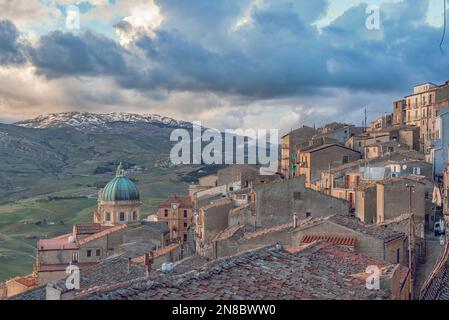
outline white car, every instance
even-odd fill
[[[444,222],[440,220],[441,221],[436,221],[434,225],[434,230],[435,236],[442,235],[446,232],[445,231]]]

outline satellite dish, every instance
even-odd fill
[[[403,170],[406,170],[407,169],[407,165],[404,164],[402,167]]]

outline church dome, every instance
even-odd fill
[[[140,195],[137,187],[133,181],[128,178],[124,176],[124,171],[121,164],[120,164],[117,170],[116,177],[107,184],[104,188],[102,194],[102,200],[106,202],[129,201],[140,201]]]

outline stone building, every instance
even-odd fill
[[[200,208],[195,222],[196,228],[196,254],[203,256],[212,256],[213,254],[212,240],[221,232],[228,227],[228,219],[230,210],[234,207],[234,202],[227,198],[224,199],[216,200],[205,206]]]
[[[226,229],[243,226],[246,231],[255,231],[291,223],[294,216],[299,220],[314,217],[328,216],[336,213],[349,214],[349,206],[347,202],[310,189],[305,187],[305,177],[301,176],[267,184],[260,185],[251,190],[244,190],[230,194],[226,198],[214,201],[203,207],[199,208],[196,224],[197,246],[197,254],[209,257],[216,255],[214,244],[216,240]]]
[[[351,238],[356,240],[355,251],[370,258],[397,264],[407,265],[408,261],[407,254],[408,238],[403,232],[375,225],[367,225],[353,217],[340,215],[334,215],[323,219],[313,223],[307,224],[292,231],[293,243],[302,243],[306,237],[315,236],[327,237],[329,236],[336,237]]]
[[[98,263],[102,260],[114,254],[131,251],[148,250],[165,247],[169,240],[169,230],[159,222],[139,221],[140,197],[138,188],[129,178],[125,177],[125,173],[121,165],[117,169],[116,177],[112,180],[99,192],[98,209],[93,215],[94,223],[74,224],[71,233],[52,238],[39,240],[37,244],[37,251],[35,268],[38,286],[59,279],[66,277],[66,270],[69,265],[75,265],[82,270]]]
[[[387,142],[376,143],[364,148],[364,156],[366,159],[370,159],[379,157],[387,155],[401,150],[406,151],[410,149],[410,147],[401,143],[397,141],[389,141]]]
[[[390,178],[375,182],[371,182],[358,187],[356,192],[355,211],[356,216],[362,221],[366,223],[380,223],[384,221],[401,215],[408,212],[409,204],[409,191],[406,186],[411,185],[416,186],[413,190],[412,203],[412,209],[415,216],[415,224],[424,234],[424,230],[429,227],[431,218],[430,216],[431,200],[430,195],[432,194],[433,184],[424,177],[420,176],[401,176],[403,177]]]
[[[187,231],[190,226],[193,222],[193,215],[194,205],[190,196],[179,196],[175,195],[168,198],[160,204],[158,209],[157,214],[158,221],[163,221],[167,222],[170,233],[170,239],[173,241],[177,241],[179,240],[183,242],[187,241]]]
[[[306,186],[310,188],[311,182],[319,179],[322,171],[347,163],[361,159],[361,154],[358,152],[341,145],[335,144],[327,144],[317,147],[302,149],[298,152],[297,158],[298,164],[297,171],[298,175],[305,175],[306,179]]]
[[[407,115],[406,106],[406,102],[405,98],[400,100],[396,101],[393,102],[393,111],[392,126],[397,127],[402,127],[406,125],[406,113]]]
[[[356,218],[337,214],[332,216],[299,220],[294,220],[289,223],[266,228],[261,228],[255,231],[247,231],[245,227],[238,225],[227,228],[213,239],[213,249],[211,258],[219,258],[277,243],[286,246],[294,246],[306,244],[319,240],[324,240],[333,244],[340,245],[371,258],[397,264],[407,265],[408,261],[407,250],[408,242],[406,234],[402,231],[385,224],[381,226],[375,225],[366,225]]]
[[[341,123],[334,122],[327,124],[322,128],[318,128],[318,133],[311,139],[315,141],[322,139],[329,141],[333,140],[336,143],[340,144],[344,144],[350,137],[361,134],[363,132],[363,128],[357,127],[353,124]]]
[[[7,280],[4,284],[0,284],[0,299],[9,298],[34,289],[37,285],[37,277],[36,273],[32,273],[32,274],[24,276],[20,276]]]
[[[385,134],[374,136],[367,134],[362,134],[360,135],[354,136],[350,138],[346,141],[345,146],[351,149],[360,152],[364,157],[364,153],[365,147],[378,143],[387,142],[391,140],[389,134]]]
[[[38,241],[37,248],[37,252],[35,269],[38,275],[38,284],[41,285],[65,277],[67,267],[72,264],[82,269],[93,265],[108,256],[109,249],[122,242],[117,237],[119,231],[124,229],[127,225],[118,225],[111,227],[98,224],[86,224],[84,225],[74,225],[72,233],[49,239],[43,239]]]
[[[336,198],[313,190],[306,187],[306,177],[300,176],[285,181],[259,186],[254,189],[254,200],[256,227],[263,228],[275,226],[291,222],[295,213],[299,219],[303,219],[311,217],[322,217],[337,213],[348,214],[350,210],[349,203],[345,200]]]
[[[201,177],[198,179],[198,183],[189,185],[189,196],[193,199],[194,199],[197,193],[206,190],[217,187],[218,185],[218,176],[216,175],[209,175]]]
[[[386,114],[380,117],[379,117],[373,121],[367,129],[368,133],[370,131],[377,131],[392,127],[393,118],[393,114]]]
[[[443,85],[438,85],[431,83],[427,83],[416,85],[413,89],[413,93],[405,97],[406,105],[406,124],[410,126],[420,127],[420,140],[421,150],[426,151],[425,147],[430,141],[438,136],[438,130],[436,126],[436,119],[439,115],[440,109],[449,106],[449,81],[447,81]]]
[[[402,145],[406,145],[410,147],[410,149],[418,151],[420,151],[420,132],[419,128],[411,126],[409,127],[404,127],[398,130],[398,140]]]
[[[356,195],[356,191],[358,187],[374,181],[378,181],[392,177],[396,177],[412,175],[422,175],[429,179],[432,177],[432,165],[423,160],[423,156],[412,149],[411,151],[400,151],[393,153],[370,159],[363,159],[346,164],[333,168],[329,171],[324,170],[321,174],[321,178],[312,186],[314,190],[318,190],[335,197],[347,200],[350,204],[351,208],[355,208]]]
[[[442,177],[445,169],[449,162],[449,108],[440,108],[439,111],[438,116],[436,116],[434,127],[435,127],[435,134],[433,139],[429,142],[427,146],[428,153],[427,158],[428,162],[432,163],[433,167],[433,177]]]
[[[246,188],[266,183],[280,179],[279,175],[260,175],[259,169],[255,166],[243,164],[244,165],[231,165],[223,169],[220,169],[217,174],[218,176],[217,182],[217,186],[231,185],[232,184],[239,183],[242,188]]]
[[[329,300],[337,299],[356,300],[408,299],[407,290],[410,279],[408,268],[395,264],[389,264],[379,260],[372,259],[326,242],[315,242],[308,245],[288,248],[280,246],[270,246],[244,252],[237,255],[216,260],[174,277],[162,273],[154,276],[151,280],[143,279],[118,285],[110,285],[74,297],[78,299],[95,300],[131,300],[135,299],[154,300],[198,300],[202,299],[221,300],[249,299],[254,300],[302,300],[306,299]],[[369,275],[366,271],[368,266],[377,266],[380,274],[379,290],[368,290],[365,284]]]
[[[161,272],[161,268],[164,263],[171,263],[177,265],[172,272],[178,272],[178,266],[180,264],[185,273],[190,270],[185,267],[186,263],[180,262],[182,259],[182,245],[175,243],[162,248],[157,249],[139,256],[131,255],[127,252],[111,256],[106,258],[99,263],[82,270],[82,275],[80,278],[80,288],[75,290],[68,290],[65,285],[67,274],[62,279],[54,281],[46,285],[42,285],[12,297],[11,300],[67,300],[72,299],[77,295],[81,295],[87,292],[92,292],[106,286],[118,284],[129,281],[135,281],[139,279],[145,279]],[[197,263],[205,263],[203,258],[197,259],[193,258],[183,259],[188,261],[193,260]],[[48,286],[51,288],[49,297]],[[152,259],[145,259],[151,255]]]
[[[297,171],[297,166],[296,162],[297,152],[298,145],[309,141],[314,135],[318,133],[316,129],[308,126],[303,126],[303,127],[293,130],[281,137],[281,157],[280,170],[283,176],[288,178],[296,175]]]
[[[94,215],[94,223],[99,223],[103,225],[111,225],[133,223],[140,221],[140,195],[136,185],[133,181],[125,176],[125,172],[121,164],[120,164],[117,170],[116,177],[107,184],[103,189],[99,191],[98,200],[98,208]]]

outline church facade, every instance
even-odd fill
[[[116,177],[109,182],[103,189],[99,191],[98,200],[98,207],[96,212],[94,212],[94,223],[98,223],[105,226],[112,226],[122,224],[137,223],[140,219],[140,206],[141,206],[139,190],[132,180],[125,176],[125,171],[120,163],[116,173]]]

